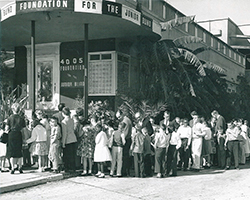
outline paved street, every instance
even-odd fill
[[[244,200],[250,199],[250,165],[248,160],[247,165],[241,166],[241,170],[227,170],[229,171],[215,169],[203,170],[199,173],[190,171],[184,172],[179,171],[179,175],[176,177],[171,177],[159,179],[153,177],[151,178],[112,178],[108,176],[103,179],[96,178],[92,176],[88,177],[76,177],[53,182],[16,191],[3,194],[0,196],[1,200],[18,199],[89,199],[104,199],[115,200],[120,199],[124,200],[129,199],[141,199],[145,200],[154,199],[194,199],[201,200],[224,199],[226,200],[231,199]]]

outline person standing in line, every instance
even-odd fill
[[[132,138],[132,144],[131,142],[130,152],[131,150],[133,157],[134,155],[134,161],[135,177],[145,177],[144,170],[144,158],[143,154],[144,146],[144,136],[141,131],[141,128],[138,123],[135,127],[135,132]]]
[[[26,140],[30,138],[31,136],[32,131],[31,126],[31,125],[28,119],[24,120],[26,121],[26,127],[24,127],[21,131],[22,133],[23,143],[22,147],[23,151],[23,167],[31,167],[31,157],[29,149],[29,145],[26,142]]]
[[[177,132],[180,136],[181,142],[181,146],[179,149],[180,160],[178,166],[178,167],[182,169],[182,167],[184,171],[187,171],[189,164],[190,152],[190,148],[189,148],[191,143],[192,135],[192,130],[190,126],[188,124],[188,120],[186,119],[183,120],[183,125],[178,128]]]
[[[231,122],[229,122],[227,126],[226,135],[226,137],[224,145],[228,152],[228,156],[226,162],[226,170],[230,169],[232,161],[234,160],[235,169],[239,169],[239,144],[238,135],[239,133],[234,126],[235,125]]]
[[[93,174],[92,173],[93,163],[95,144],[95,137],[97,134],[95,126],[98,124],[98,118],[96,115],[92,115],[90,119],[90,124],[86,124],[82,129],[83,133],[82,138],[81,136],[80,142],[77,149],[77,155],[80,156],[81,156],[81,160],[83,165],[83,173],[80,175],[84,176]]]
[[[7,147],[6,143],[4,143],[0,142],[0,156],[1,166],[0,164],[1,168],[1,172],[9,172],[9,170],[5,168],[6,154]],[[4,135],[5,126],[5,122],[1,122],[0,127],[0,137],[1,137],[3,133]]]
[[[202,156],[202,160],[203,164],[202,162],[204,168],[210,168],[211,164],[211,159],[210,155],[212,154],[212,147],[211,143],[212,133],[210,127],[209,127],[207,122],[204,120],[203,119],[202,123],[204,127],[203,126],[203,131],[205,135],[204,136],[203,141]]]
[[[130,148],[132,141],[131,137],[132,131],[132,123],[130,119],[120,110],[118,110],[116,114],[117,119],[121,122],[125,123],[125,125],[124,130],[123,130],[126,142],[123,148],[123,161],[122,172],[122,176],[130,176],[131,159],[130,154]]]
[[[218,145],[218,167],[224,169],[226,165],[226,151],[224,147],[225,140],[226,122],[223,116],[222,116],[217,112],[219,111],[214,110],[211,114],[215,119],[216,117],[215,133],[217,137]]]
[[[151,177],[152,175],[152,169],[151,152],[151,137],[153,134],[150,136],[149,137],[148,131],[146,127],[144,127],[143,129],[142,127],[142,132],[144,136],[144,151],[143,149],[144,163],[145,174],[147,177]]]
[[[62,111],[62,112],[64,118],[61,123],[62,129],[62,142],[63,154],[63,158],[65,170],[65,172],[75,172],[75,168],[76,168],[75,164],[76,146],[77,140],[74,131],[74,122],[72,118],[70,116],[70,111],[68,107],[64,107]]]
[[[58,112],[53,115],[55,117],[58,119],[58,124],[61,125],[61,123],[64,118],[62,112],[62,111],[65,106],[65,104],[64,103],[60,103],[58,106]]]
[[[168,142],[169,138],[166,134],[166,125],[162,123],[160,127],[156,128],[155,133],[155,140],[154,144],[155,152],[155,173],[157,173],[156,177],[158,178],[162,178],[163,177],[164,169],[165,158],[166,150],[167,145],[168,147]]]
[[[5,128],[5,132],[8,133],[8,138],[7,149],[6,158],[10,158],[11,168],[11,174],[14,174],[15,169],[15,165],[18,164],[20,174],[21,173],[23,173],[22,168],[22,156],[23,158],[22,151],[22,146],[23,142],[21,130],[26,126],[24,118],[19,114],[20,110],[20,106],[18,103],[14,103],[11,107],[13,113],[7,120],[7,122]]]
[[[54,173],[58,173],[60,172],[59,165],[61,162],[60,152],[61,144],[61,137],[62,139],[61,129],[57,122],[58,120],[57,118],[52,116],[50,119],[51,132],[50,139],[50,144],[49,155],[48,157],[49,159],[52,163],[52,169]]]
[[[98,172],[95,176],[99,178],[103,178],[105,177],[104,170],[104,162],[108,161],[112,161],[112,158],[110,152],[108,148],[108,139],[106,134],[102,129],[102,128],[101,124],[98,124],[95,126],[97,134],[95,138],[95,144],[94,158],[94,162],[96,162],[98,167]]]
[[[169,146],[167,152],[167,157],[166,174],[168,177],[172,169],[172,173],[171,176],[177,176],[177,156],[178,150],[181,146],[181,141],[179,133],[178,133],[175,131],[174,131],[170,133],[170,137]]]
[[[36,119],[32,122],[34,128],[33,128],[31,137],[27,140],[26,139],[26,143],[34,143],[34,150],[33,154],[38,156],[38,172],[44,172],[45,170],[46,162],[46,158],[44,157],[48,157],[47,137],[46,129],[43,126],[40,122],[40,121]]]
[[[193,162],[192,169],[193,171],[198,172],[200,171],[201,156],[202,148],[202,142],[203,138],[205,135],[204,131],[203,133],[203,128],[204,126],[200,123],[200,119],[198,115],[193,115],[193,119],[192,136],[192,149],[191,147],[192,153]]]
[[[244,164],[243,165],[246,163],[246,159],[248,156],[250,152],[250,145],[248,135],[248,129],[247,131],[248,127],[244,124],[243,123],[243,119],[239,119],[237,125],[241,128],[242,132],[241,131],[242,139],[244,140],[240,141],[240,145],[239,154],[240,164]]]
[[[218,142],[217,137],[215,133],[216,118],[212,117],[211,118],[209,125],[210,128],[212,132],[212,136],[211,143],[212,147],[211,162],[211,166],[217,166],[218,164],[218,154],[217,156],[218,152],[217,150]]]
[[[112,162],[111,167],[110,176],[114,176],[114,173],[116,165],[117,165],[117,169],[116,171],[117,177],[121,177],[122,175],[121,171],[122,169],[122,161],[123,149],[123,145],[124,145],[126,141],[125,142],[125,137],[123,131],[125,124],[121,122],[118,126],[118,130],[117,130],[113,132],[112,133],[110,141],[110,148],[112,148]]]
[[[45,127],[47,136],[47,142],[46,140],[48,149],[49,152],[50,146],[50,139],[51,129],[48,119],[47,115],[41,110],[38,110],[35,112],[37,117],[42,125]],[[45,157],[46,168],[50,168],[49,169],[51,168],[51,164],[48,158],[49,157]]]

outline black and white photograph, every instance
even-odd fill
[[[250,0],[244,0],[0,0],[0,200],[24,200],[28,199],[41,200],[118,200],[250,200],[250,13]]]

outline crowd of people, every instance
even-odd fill
[[[99,116],[94,114],[87,119],[84,118],[84,110],[81,108],[77,108],[73,117],[69,108],[62,103],[58,105],[59,112],[48,118],[46,114],[41,110],[36,110],[33,115],[31,120],[20,114],[20,108],[16,102],[12,107],[13,114],[1,125],[1,134],[8,133],[8,140],[7,144],[0,142],[1,172],[8,171],[5,166],[5,161],[9,161],[10,173],[14,174],[16,170],[23,174],[23,167],[30,167],[37,162],[38,172],[43,172],[49,170],[55,173],[66,172],[73,173],[79,168],[83,169],[81,175],[85,176],[94,174],[96,177],[104,178],[107,173],[112,177],[124,177],[132,175],[131,171],[133,170],[135,177],[150,177],[155,175],[159,178],[170,176],[177,176],[178,170],[198,172],[204,168],[216,167],[227,170],[231,168],[240,169],[239,165],[244,165],[249,157],[250,151],[250,133],[247,121],[241,119],[233,120],[227,123],[224,118],[216,110],[211,113],[211,118],[207,121],[195,111],[190,113],[192,119],[184,118],[175,117],[174,120],[170,120],[171,114],[169,110],[166,110],[163,115],[163,120],[156,124],[154,118],[138,112],[132,117],[122,110],[116,112],[114,121],[107,121]]]

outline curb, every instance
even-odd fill
[[[56,181],[64,179],[64,178],[63,174],[57,174],[46,177],[40,177],[32,179],[20,181],[21,182],[11,183],[7,184],[0,187],[0,194],[17,190],[21,189],[38,185],[47,183],[48,182]]]

